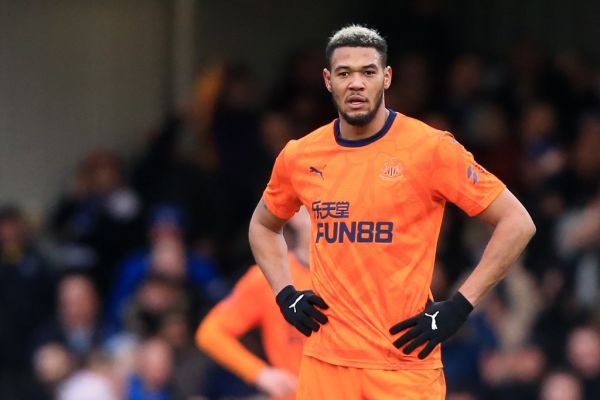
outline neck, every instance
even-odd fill
[[[388,111],[382,103],[371,122],[362,126],[352,125],[339,115],[340,125],[340,135],[343,139],[350,140],[354,140],[365,139],[374,135],[382,129],[389,115],[389,109]]]

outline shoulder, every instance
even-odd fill
[[[437,129],[420,120],[398,113],[392,127],[393,131],[388,140],[392,143],[387,143],[401,153],[407,153],[411,155],[411,159],[422,167],[430,164],[433,153],[437,153],[441,140],[455,141],[451,133]]]
[[[438,141],[441,137],[448,136],[452,137],[452,135],[448,132],[437,129],[418,119],[407,116],[397,112],[396,120],[394,126],[403,133],[418,140],[434,143]]]
[[[300,138],[289,141],[285,147],[284,151],[287,157],[291,157],[298,156],[310,150],[315,145],[320,145],[329,141],[329,140],[333,140],[333,129],[334,121],[331,122],[316,129]]]

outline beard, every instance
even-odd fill
[[[374,118],[377,111],[381,105],[383,101],[384,95],[384,91],[383,87],[382,87],[376,97],[375,105],[372,109],[357,115],[352,116],[342,110],[334,95],[332,97],[334,104],[340,115],[349,125],[362,127],[370,123]]]

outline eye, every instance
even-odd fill
[[[349,72],[347,71],[342,71],[338,73],[338,76],[341,77],[345,77],[349,76]]]
[[[376,75],[376,71],[372,70],[367,70],[363,73],[367,76],[372,76]]]

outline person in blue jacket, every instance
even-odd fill
[[[206,256],[187,248],[184,239],[184,220],[182,211],[176,206],[169,204],[163,204],[156,208],[150,217],[149,232],[150,246],[130,255],[119,268],[116,281],[109,295],[106,310],[106,321],[114,330],[122,329],[128,302],[144,280],[151,276],[156,275],[172,280],[191,285],[197,291],[204,302],[212,304],[223,298],[227,291],[227,286],[217,273],[217,268],[213,260]]]

